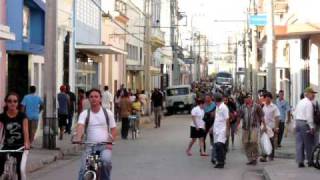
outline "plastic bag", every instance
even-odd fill
[[[264,132],[261,136],[260,142],[261,148],[262,153],[266,155],[270,155],[272,151],[272,145],[270,141],[269,136],[265,133]]]

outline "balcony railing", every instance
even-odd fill
[[[153,28],[151,32],[152,33],[152,37],[155,37],[163,41],[165,40],[165,32],[162,31],[158,28]]]

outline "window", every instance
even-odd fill
[[[28,39],[30,34],[30,27],[29,29],[30,25],[30,8],[26,6],[24,6],[23,9],[23,38]]]
[[[115,3],[115,11],[117,11],[122,15],[126,15],[127,13],[127,8],[126,3],[121,0],[116,0]]]
[[[128,58],[132,60],[137,60],[138,62],[139,58],[139,48],[136,46],[130,45],[132,44],[127,44]],[[141,54],[140,56],[142,56]]]
[[[187,95],[189,92],[188,88],[177,88],[175,89],[168,89],[167,92],[167,96],[172,96],[183,95]]]
[[[306,60],[310,59],[309,58],[309,46],[310,46],[309,42],[309,38],[305,38],[307,39],[301,39],[301,59]]]

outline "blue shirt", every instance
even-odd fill
[[[290,106],[288,102],[284,100],[280,101],[278,98],[276,101],[276,104],[280,112],[280,118],[279,116],[280,122],[285,122],[287,114],[290,110]]]
[[[59,105],[58,110],[58,114],[64,115],[68,115],[68,107],[69,103],[68,105],[69,98],[67,94],[65,93],[60,93],[57,95],[58,105]]]
[[[30,94],[25,96],[24,97],[21,104],[25,107],[25,109],[26,115],[29,120],[39,120],[40,108],[40,107],[43,103],[42,99],[38,96],[34,94]]]
[[[207,113],[215,110],[216,109],[216,105],[213,101],[212,103],[204,108],[204,112]]]

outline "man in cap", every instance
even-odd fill
[[[296,131],[296,160],[298,164],[298,167],[301,168],[305,167],[304,163],[305,157],[305,151],[306,153],[308,163],[308,167],[313,166],[312,159],[312,152],[314,145],[315,132],[313,118],[314,113],[312,100],[313,101],[315,98],[315,94],[318,93],[314,91],[312,87],[308,87],[304,90],[305,96],[302,100],[300,100],[296,107],[295,111]]]
[[[258,146],[260,126],[262,124],[266,127],[264,119],[264,113],[260,105],[254,102],[252,98],[251,94],[247,93],[244,97],[245,104],[244,105],[240,107],[238,114],[239,114],[238,118],[240,118],[243,120],[242,127],[243,131],[242,137],[242,141],[245,152],[248,159],[248,161],[247,165],[256,165],[259,153],[258,150]]]

